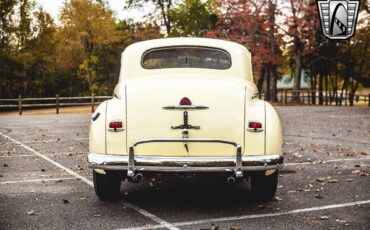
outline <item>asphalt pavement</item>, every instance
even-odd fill
[[[285,167],[280,173],[278,190],[275,200],[270,202],[255,202],[250,196],[247,183],[231,186],[215,175],[197,178],[160,176],[156,178],[148,178],[140,184],[123,183],[120,202],[101,202],[95,195],[92,185],[92,170],[87,167],[86,157],[88,153],[88,128],[91,114],[36,115],[20,116],[0,116],[0,229],[235,229],[370,229],[370,107],[324,107],[294,106],[292,107],[277,107],[284,128],[284,145]]]

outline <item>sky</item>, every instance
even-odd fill
[[[130,18],[136,21],[140,21],[140,19],[143,15],[137,12],[128,11],[124,11],[123,9],[125,5],[123,0],[108,0],[109,5],[115,14],[116,18],[121,19],[128,19]],[[58,19],[59,13],[62,7],[65,0],[35,0],[37,4],[38,4],[56,20],[57,23]]]

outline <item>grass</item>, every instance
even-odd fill
[[[72,107],[63,107],[59,108],[59,114],[78,114],[91,113],[91,106],[74,106]],[[22,111],[22,115],[45,115],[56,114],[56,109],[54,108],[45,108],[43,109],[36,109],[24,110]],[[9,111],[5,112],[0,112],[0,116],[11,116],[18,115],[18,111]]]

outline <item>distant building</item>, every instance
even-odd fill
[[[277,89],[293,89],[293,78],[287,74],[285,74],[281,79],[277,81]],[[301,89],[310,89],[310,83],[307,78],[305,80],[304,75],[302,72],[301,83]]]

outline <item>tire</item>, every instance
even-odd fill
[[[115,172],[108,172],[107,170],[106,174],[100,174],[93,170],[93,179],[95,192],[99,199],[103,201],[115,201],[119,199],[120,197],[121,178],[119,174]]]
[[[265,176],[265,172],[260,172],[255,174],[251,176],[251,191],[253,198],[257,200],[258,201],[271,201],[274,197],[277,189],[278,181],[278,171],[277,169],[274,173],[268,176]]]

